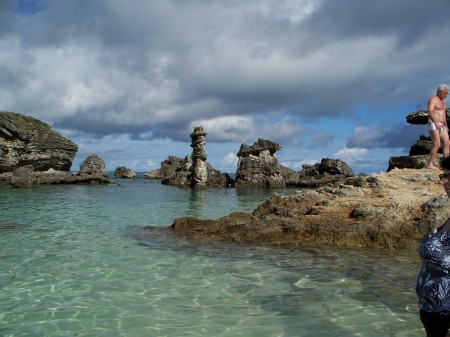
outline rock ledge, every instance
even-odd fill
[[[176,219],[170,228],[174,233],[194,239],[207,240],[225,240],[244,243],[296,247],[308,245],[322,245],[343,246],[380,249],[404,249],[417,248],[418,242],[433,228],[444,222],[447,217],[450,200],[445,194],[438,177],[439,171],[424,169],[420,170],[408,169],[394,169],[387,173],[374,174],[367,177],[349,177],[346,182],[338,185],[298,191],[285,195],[275,194],[259,206],[251,213],[236,212],[216,220],[202,220],[188,217]]]

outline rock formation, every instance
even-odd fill
[[[53,169],[50,169],[46,171],[34,171],[34,167],[31,165],[24,165],[15,170],[9,178],[9,183],[15,187],[29,187],[52,184],[109,184],[114,182],[108,179],[108,176],[106,171],[104,162],[101,158],[94,154],[87,157],[84,162],[80,166],[80,171],[77,173],[71,174],[65,171],[57,171]]]
[[[6,178],[10,176],[13,171],[23,166],[31,165],[34,172],[44,172],[50,170],[69,172],[78,148],[76,144],[65,138],[51,128],[48,124],[28,116],[10,112],[0,112],[0,177]]]
[[[309,165],[306,164],[302,165],[303,170],[298,172],[297,176],[292,176],[297,180],[287,180],[287,187],[317,187],[332,184],[344,183],[348,178],[354,176],[352,169],[344,162],[338,159],[323,158],[320,163]]]
[[[174,174],[162,179],[162,184],[175,186],[182,187],[191,187],[191,171],[192,161],[190,156],[186,156],[186,157],[178,162],[179,166],[174,168]],[[177,164],[176,160],[173,164]]]
[[[278,161],[278,159],[274,153],[282,147],[279,144],[268,140],[258,139],[251,147],[246,144],[242,144],[238,153],[237,152],[238,161],[235,179],[235,187],[253,187],[276,188],[282,188],[286,187],[286,183],[282,173],[282,168]]]
[[[205,138],[207,134],[201,126],[199,127],[195,127],[193,133],[190,134],[191,140],[191,146],[193,149],[191,157],[192,161],[192,164],[190,168],[191,178],[191,187],[207,187],[208,173],[207,166],[206,164],[207,156],[204,149],[205,143]]]
[[[228,187],[233,186],[234,182],[227,173],[222,173],[214,168],[206,161],[207,157],[206,153],[204,149],[206,133],[202,127],[195,127],[191,137],[191,147],[193,148],[192,155],[188,155],[184,159],[174,156],[170,156],[162,162],[160,168],[144,174],[144,178],[149,179],[161,179],[163,184],[184,187],[200,188],[211,187]]]
[[[136,177],[136,173],[130,169],[123,166],[119,166],[121,167],[117,167],[114,172],[114,177],[119,178],[135,179]]]
[[[446,220],[450,200],[445,194],[438,176],[439,172],[430,170],[395,169],[387,173],[375,174],[368,176],[349,176],[345,182],[315,189],[308,189],[285,195],[274,194],[271,198],[261,204],[251,213],[237,212],[216,220],[203,220],[189,217],[176,219],[168,230],[180,235],[198,240],[224,240],[252,244],[263,244],[290,247],[326,245],[382,249],[417,249],[418,243],[430,230]]]
[[[251,147],[243,143],[237,155],[239,158],[235,180],[235,187],[253,187],[274,188],[297,187],[315,187],[344,181],[349,177],[354,175],[350,167],[344,162],[340,160],[324,158],[321,162],[313,165],[304,164],[301,171],[297,172],[280,164],[274,152],[282,148],[279,144],[268,140],[259,139]]]
[[[95,154],[91,154],[84,160],[80,166],[80,170],[78,174],[78,175],[83,176],[100,176],[107,177],[108,175],[105,168],[105,164],[103,160],[97,155]]]
[[[144,174],[144,178],[147,179],[165,179],[170,178],[175,176],[177,170],[183,166],[182,161],[183,163],[183,159],[175,156],[169,156],[168,159],[164,160],[161,164],[159,169],[154,170]]]

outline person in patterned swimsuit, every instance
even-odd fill
[[[417,279],[416,291],[419,298],[420,318],[425,329],[428,337],[443,337],[450,336],[448,332],[450,324],[450,217],[444,224],[433,230],[430,234],[426,236],[421,245],[419,252],[422,262],[422,266]],[[440,164],[445,173],[438,175],[448,196],[450,198],[450,157],[445,157]]]

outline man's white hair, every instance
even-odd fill
[[[449,89],[448,85],[444,84],[440,84],[437,88],[437,92],[440,92],[444,90],[449,90]]]

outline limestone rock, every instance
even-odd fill
[[[144,174],[144,178],[149,179],[169,179],[175,176],[177,170],[182,167],[183,158],[181,158],[174,156],[169,156],[168,159],[167,159],[162,162],[161,163],[160,168]]]
[[[14,170],[22,166],[29,165],[33,166],[33,172],[42,171],[46,171],[50,169],[68,172],[72,165],[73,160],[77,152],[78,146],[55,131],[47,124],[32,117],[10,112],[0,112],[0,176],[5,177],[10,176]]]
[[[159,168],[146,173],[143,176],[144,179],[161,179],[165,178],[165,176],[162,172],[161,168]]]
[[[174,167],[174,174],[166,178],[162,179],[162,184],[175,186],[182,187],[191,187],[191,172],[192,160],[190,156],[187,156],[176,164],[179,166]]]
[[[387,171],[388,172],[396,168],[403,169],[403,168],[422,169],[426,169],[428,164],[429,155],[418,155],[414,156],[406,156],[390,157],[389,161],[389,165]],[[440,161],[443,156],[439,153],[434,160],[435,167],[440,167]]]
[[[416,143],[411,146],[409,154],[410,156],[425,155],[429,155],[430,151],[432,147],[432,143],[431,138],[423,135],[421,135],[417,141],[416,142]],[[438,153],[442,153],[442,146],[438,151]]]
[[[433,228],[443,223],[447,217],[447,210],[450,205],[450,199],[446,196],[436,170],[395,169],[387,173],[374,174],[370,176],[351,176],[343,183],[312,189],[303,190],[285,195],[275,194],[250,213],[234,213],[216,220],[204,220],[193,218],[177,218],[169,229],[174,233],[199,240],[224,240],[252,244],[263,244],[290,247],[326,245],[382,249],[416,249],[421,239]]]
[[[333,159],[325,158],[319,163],[312,165],[303,164],[303,171],[298,172],[298,181],[291,181],[288,186],[293,187],[317,187],[346,181],[348,177],[354,176],[352,169],[344,162],[338,159]]]
[[[17,187],[35,187],[40,185],[57,184],[110,184],[115,182],[108,179],[103,160],[95,154],[87,157],[80,167],[80,172],[69,174],[69,172],[50,169],[46,171],[34,171],[34,167],[31,165],[22,166],[15,170],[9,178],[10,185]]]
[[[192,157],[192,166],[190,167],[191,175],[190,177],[191,181],[191,187],[206,187],[208,184],[208,169],[206,163],[207,157],[206,153],[204,149],[205,143],[205,138],[207,134],[204,130],[200,125],[199,127],[195,127],[193,133],[190,134],[191,140],[191,146],[193,149],[191,159]]]
[[[192,155],[187,155],[184,159],[177,157],[171,156],[166,160],[162,162],[160,168],[145,174],[143,178],[152,179],[161,179],[162,184],[171,185],[181,187],[203,188],[210,187],[230,187],[234,185],[233,179],[226,173],[221,173],[220,171],[213,169],[211,165],[206,161],[207,157],[206,153],[204,149],[206,133],[203,127],[195,127],[191,137],[191,147],[193,148]]]
[[[282,173],[283,170],[274,153],[282,147],[279,144],[268,140],[259,139],[251,146],[242,144],[238,153],[238,161],[235,180],[235,187],[251,187],[274,188],[282,188],[286,187],[286,183]]]
[[[102,176],[107,177],[107,173],[105,169],[105,164],[103,160],[97,155],[95,154],[91,154],[84,160],[80,166],[80,168],[79,175],[84,176]]]
[[[136,177],[136,173],[130,169],[123,166],[119,166],[121,167],[117,167],[114,172],[114,177],[119,178],[135,179]]]

